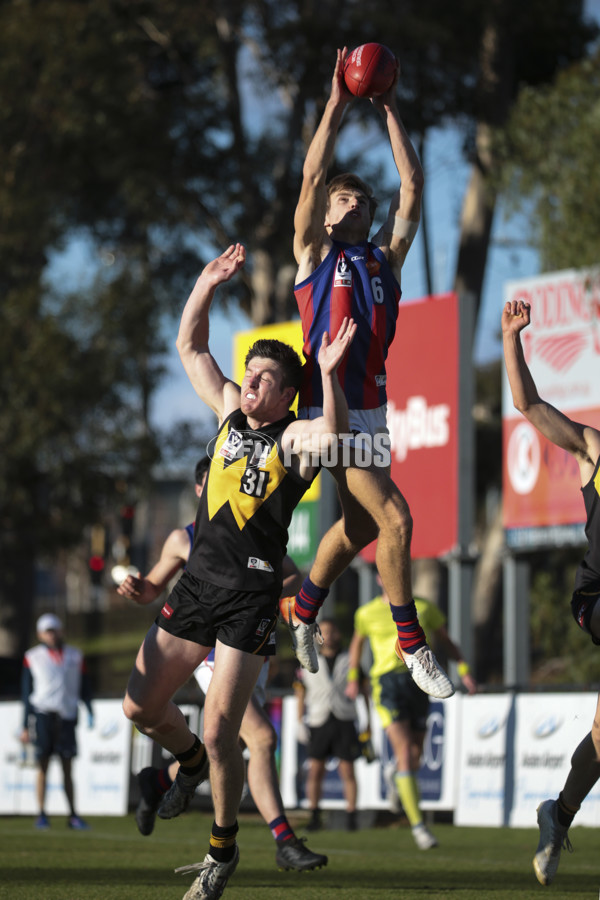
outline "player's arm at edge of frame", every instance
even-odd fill
[[[530,306],[520,301],[510,301],[504,305],[502,317],[502,331],[505,363],[514,406],[537,429],[551,442],[574,455],[579,465],[582,484],[587,483],[592,475],[600,453],[600,432],[593,427],[574,421],[551,404],[540,397],[532,375],[526,361],[520,335],[521,331],[530,324]]]

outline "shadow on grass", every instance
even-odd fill
[[[455,892],[473,891],[475,895],[490,897],[495,893],[513,892],[517,897],[527,891],[542,890],[531,873],[509,873],[505,871],[467,872],[430,871],[425,861],[421,867],[407,868],[399,865],[397,871],[321,869],[317,872],[284,872],[271,868],[254,868],[241,864],[229,884],[237,889],[272,890],[303,889],[307,895],[343,896],[359,889],[370,898],[394,888],[403,891],[417,891],[425,896],[430,893],[439,896],[450,896]],[[176,886],[186,890],[193,882],[193,875],[177,876],[168,867],[163,870],[134,867],[122,869],[78,867],[54,868],[28,867],[4,868],[2,879],[4,889],[10,892],[10,885],[39,888],[43,883],[57,887],[64,885],[71,893],[78,887],[90,886],[122,889],[130,886],[138,892],[146,887],[153,889],[161,888],[172,891]],[[560,879],[560,885],[553,886],[555,897],[589,893],[595,897],[598,890],[597,875],[575,873]]]

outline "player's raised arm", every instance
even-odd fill
[[[530,306],[520,301],[512,301],[505,304],[502,316],[502,330],[505,363],[514,405],[546,438],[575,456],[579,464],[582,484],[587,483],[592,474],[600,452],[600,431],[572,420],[556,408],[540,397],[525,358],[520,335],[522,330],[530,325]]]
[[[392,86],[385,93],[372,98],[372,102],[384,121],[389,137],[395,164],[400,178],[400,187],[391,200],[387,218],[379,232],[373,238],[373,242],[383,250],[398,280],[406,256],[418,229],[424,181],[423,171],[419,159],[400,117],[396,99],[399,71],[398,67]]]
[[[291,453],[302,476],[307,479],[312,477],[320,462],[320,456],[328,451],[334,441],[336,442],[339,434],[347,434],[349,430],[348,406],[336,372],[354,337],[357,327],[353,320],[345,318],[334,340],[330,341],[328,334],[324,333],[318,359],[323,385],[323,415],[315,419],[297,421],[288,426],[282,440],[282,449]]]
[[[186,564],[190,549],[190,540],[185,528],[173,530],[166,539],[159,559],[146,576],[140,576],[128,575],[117,589],[118,593],[140,605],[145,605],[154,601],[164,590],[170,581]]]
[[[206,266],[197,280],[183,311],[176,346],[185,369],[196,392],[201,398],[216,414],[220,422],[234,409],[239,406],[240,388],[223,374],[211,353],[209,347],[209,312],[216,288],[231,279],[242,267],[245,261],[245,248],[240,244],[233,244],[220,256],[213,260]]]
[[[331,93],[326,105],[323,115],[307,152],[303,169],[303,177],[300,194],[294,217],[294,254],[298,264],[302,263],[305,253],[310,252],[315,255],[313,269],[320,261],[320,252],[323,241],[329,241],[324,226],[327,203],[326,183],[328,168],[333,158],[336,139],[345,108],[353,98],[345,84],[343,74],[343,66],[348,48],[337,49],[337,57],[332,82]]]

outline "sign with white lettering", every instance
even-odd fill
[[[121,700],[94,700],[94,728],[87,728],[87,714],[80,714],[76,732],[78,753],[73,763],[73,775],[77,811],[82,815],[126,815],[128,806],[130,755],[132,724],[123,716]],[[3,728],[0,737],[0,813],[14,815],[32,815],[38,812],[36,793],[37,771],[34,761],[18,741],[22,726],[23,708],[20,702],[2,703]],[[47,775],[46,812],[50,815],[68,815],[68,807],[64,792],[62,767],[57,757],[52,756]]]
[[[504,301],[521,300],[531,305],[531,324],[522,334],[524,354],[541,397],[575,420],[600,428],[600,270],[563,270],[523,281],[506,283]],[[579,468],[573,456],[548,441],[514,409],[507,376],[503,371],[503,513],[508,542],[513,546],[584,541],[585,510],[580,493]]]
[[[580,741],[589,733],[596,712],[597,696],[589,693],[521,695],[517,698],[517,707],[514,752],[514,795],[509,822],[514,827],[536,827],[536,807],[546,799],[556,798],[569,773],[573,754]],[[575,824],[597,827],[600,823],[600,788],[597,784],[589,793],[576,817]]]

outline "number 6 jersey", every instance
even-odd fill
[[[248,591],[260,591],[282,586],[281,564],[286,552],[289,525],[294,509],[311,483],[285,465],[280,444],[282,434],[295,417],[291,412],[283,419],[257,430],[250,429],[244,414],[238,408],[223,422],[216,437],[209,446],[211,462],[205,487],[200,499],[194,531],[194,541],[186,569],[198,578],[223,587]]]
[[[376,409],[386,403],[386,383],[385,360],[395,333],[401,289],[382,251],[375,245],[366,241],[354,246],[335,240],[328,255],[308,278],[296,285],[294,291],[302,322],[304,344],[303,351],[307,360],[298,408],[313,406],[322,407],[322,383],[317,358],[324,330],[333,338],[337,333],[344,317],[353,317],[357,325],[357,332],[347,354],[338,369],[338,376],[350,410]]]

